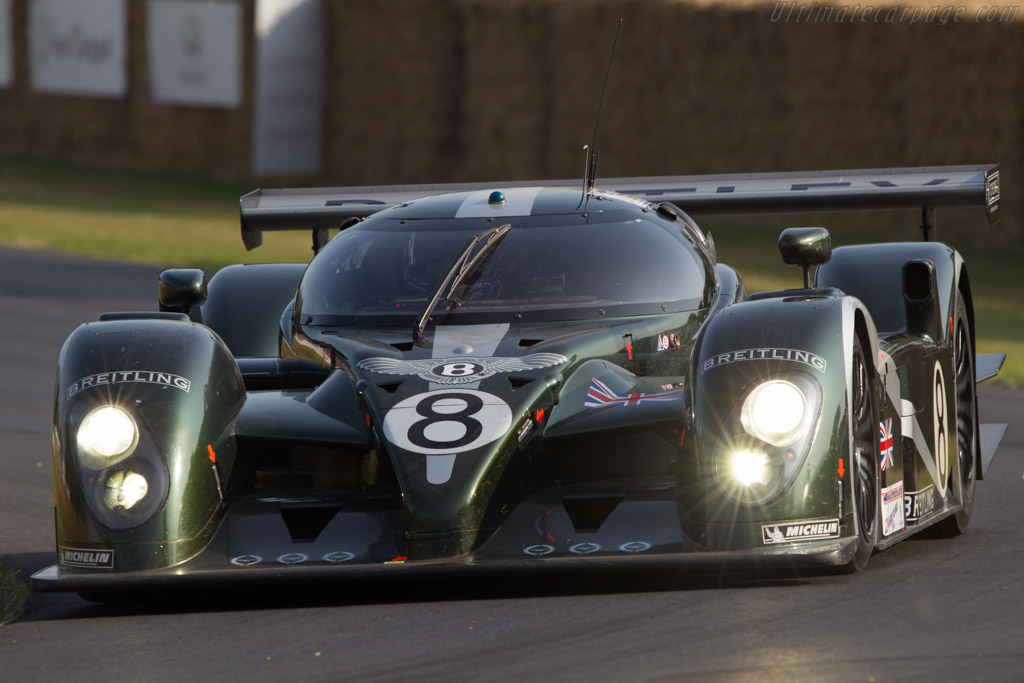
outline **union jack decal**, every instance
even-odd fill
[[[598,379],[593,377],[584,406],[590,408],[598,408],[606,406],[634,406],[644,402],[662,402],[680,400],[683,392],[679,390],[651,393],[639,393],[633,390],[627,395],[620,395]]]
[[[884,471],[894,466],[892,424],[892,419],[889,418],[880,423],[880,442],[881,470]]]

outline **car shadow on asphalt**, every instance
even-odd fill
[[[33,593],[19,622],[28,622],[158,614],[202,613],[319,607],[332,607],[575,596],[627,594],[777,587],[795,587],[834,577],[832,572],[805,574],[775,570],[770,573],[697,575],[661,569],[628,568],[613,572],[584,570],[554,576],[541,572],[523,571],[504,581],[495,581],[489,576],[410,578],[391,577],[356,581],[310,582],[291,583],[280,581],[252,586],[160,590],[143,593],[121,592],[90,596],[103,602],[92,602],[72,593]],[[11,566],[37,565],[17,556],[7,556]]]

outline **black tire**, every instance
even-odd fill
[[[851,376],[851,393],[850,418],[853,428],[853,436],[849,451],[852,490],[851,501],[856,522],[858,539],[856,552],[850,562],[840,568],[844,573],[853,573],[865,568],[877,543],[880,523],[879,504],[879,457],[877,408],[873,382],[860,341],[856,339],[854,344]]]
[[[956,476],[955,486],[961,506],[957,513],[942,520],[935,525],[935,531],[939,536],[949,538],[963,534],[966,530],[972,513],[976,478],[976,464],[978,437],[974,356],[965,302],[958,295],[953,340],[953,362],[956,380],[956,417],[958,454]],[[950,477],[955,476],[951,470]]]

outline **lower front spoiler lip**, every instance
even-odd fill
[[[658,554],[628,557],[551,557],[478,560],[472,555],[448,559],[344,566],[265,566],[244,568],[190,569],[188,562],[166,569],[125,572],[92,572],[70,571],[54,565],[39,571],[31,577],[31,589],[36,592],[65,592],[156,590],[178,588],[240,587],[286,582],[352,582],[393,577],[430,579],[497,576],[526,572],[556,575],[581,572],[592,573],[623,571],[675,572],[696,576],[725,573],[794,572],[838,567],[851,561],[856,551],[857,538],[850,538],[768,549]]]

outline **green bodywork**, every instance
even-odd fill
[[[428,483],[426,458],[385,440],[384,418],[400,402],[429,390],[425,379],[393,379],[357,369],[359,361],[375,357],[430,358],[430,330],[415,344],[408,331],[304,326],[287,308],[302,266],[233,267],[211,281],[208,301],[176,319],[116,318],[80,326],[61,351],[54,416],[54,472],[58,548],[114,550],[113,570],[123,572],[174,567],[204,552],[218,533],[231,541],[230,519],[234,505],[280,505],[281,496],[261,499],[257,459],[299,455],[315,460],[309,493],[322,507],[328,487],[338,510],[350,505],[380,506],[381,535],[409,561],[467,558],[486,544],[540,491],[608,501],[637,489],[662,491],[676,503],[681,542],[688,550],[768,552],[762,538],[764,524],[839,518],[842,540],[856,535],[850,455],[850,356],[856,339],[870,360],[885,352],[893,359],[890,377],[881,364],[870,363],[879,416],[901,418],[886,389],[898,375],[899,396],[923,404],[917,366],[939,356],[949,374],[949,338],[929,339],[907,334],[900,271],[907,259],[923,259],[934,264],[941,322],[966,284],[958,255],[944,245],[916,244],[842,248],[817,271],[817,290],[770,293],[750,301],[738,274],[703,254],[708,276],[704,305],[698,310],[557,324],[512,323],[495,355],[561,354],[564,364],[485,380],[485,387],[512,409],[512,423],[503,436],[458,457],[451,477],[442,483]],[[97,519],[95,487],[104,475],[84,467],[75,439],[80,421],[93,407],[109,403],[124,408],[139,424],[140,454],[155,453],[167,490],[162,504],[143,520],[114,529]],[[778,377],[807,387],[817,414],[807,438],[781,451],[784,485],[766,501],[739,501],[721,482],[722,461],[751,440],[740,423],[740,406],[755,386]],[[594,411],[584,406],[594,379],[627,387],[635,396],[679,390],[680,401]],[[882,487],[902,477],[920,487],[929,475],[908,450],[881,480]],[[840,538],[820,547],[834,564],[850,559]],[[292,488],[282,494],[303,501],[303,491]],[[636,450],[620,444],[636,435]]]

